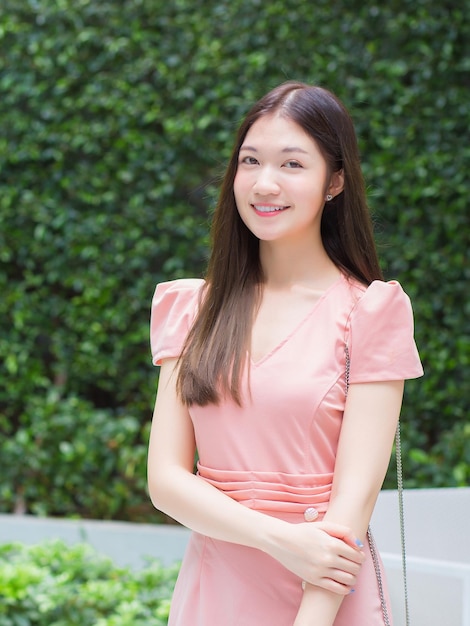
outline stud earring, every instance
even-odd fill
[[[329,193],[326,197],[326,201],[328,202],[332,200],[333,198],[334,197],[330,194]]]

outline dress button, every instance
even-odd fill
[[[314,521],[317,517],[318,517],[319,513],[314,507],[309,507],[305,510],[304,515],[304,517],[305,521],[310,522]]]

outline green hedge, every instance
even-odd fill
[[[171,596],[178,571],[177,566],[164,568],[157,562],[149,562],[142,570],[134,571],[127,568],[117,568],[111,560],[95,552],[87,544],[79,544],[71,547],[62,542],[56,541],[29,547],[19,544],[0,545],[0,626],[163,626],[167,624]]]
[[[465,485],[470,479],[469,409],[470,305],[466,294],[470,272],[468,264],[468,128],[469,0],[454,5],[427,0],[400,0],[381,5],[361,1],[300,3],[289,0],[220,0],[216,1],[106,0],[4,0],[0,9],[0,287],[0,361],[4,364],[0,387],[0,510],[127,519],[156,519],[145,492],[145,450],[156,380],[149,361],[148,332],[149,305],[155,282],[202,273],[207,253],[207,229],[219,179],[239,120],[251,102],[279,82],[292,78],[323,84],[334,90],[350,108],[355,118],[386,276],[398,278],[414,300],[416,335],[427,377],[409,384],[402,413],[407,486]]]

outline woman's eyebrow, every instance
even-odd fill
[[[308,154],[308,152],[300,147],[293,146],[291,147],[287,147],[283,149],[282,150],[283,153],[287,153],[298,152],[305,154]]]
[[[305,150],[299,147],[293,146],[289,146],[284,148],[280,151],[283,153],[291,153],[296,152],[305,154],[309,153]],[[240,151],[245,150],[254,152],[258,152],[258,151],[255,147],[247,145],[243,145],[240,147]]]

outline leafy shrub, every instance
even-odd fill
[[[426,0],[400,0],[380,4],[354,1],[301,3],[290,0],[224,0],[163,2],[159,0],[59,0],[3,0],[0,12],[0,279],[0,361],[4,364],[0,387],[0,448],[9,468],[0,475],[0,510],[137,519],[154,519],[145,489],[145,449],[156,378],[149,363],[148,324],[150,299],[156,282],[201,273],[207,253],[207,228],[220,174],[231,147],[234,129],[250,103],[276,84],[290,78],[327,85],[341,97],[354,114],[386,276],[398,278],[412,297],[416,318],[416,335],[427,377],[408,385],[403,412],[405,468],[409,486],[462,485],[470,469],[469,450],[460,444],[469,412],[470,304],[466,294],[470,273],[467,258],[468,219],[466,167],[470,157],[468,91],[469,0],[454,5]]]
[[[124,568],[117,568],[111,560],[96,553],[86,543],[71,547],[58,540],[29,547],[19,544],[8,544],[0,547],[0,626],[164,626],[167,622],[171,596],[177,573],[177,567],[163,568],[156,562],[149,562],[142,570],[134,571]]]
[[[141,426],[135,417],[123,415],[116,419],[109,410],[95,409],[85,400],[74,398],[64,399],[50,394],[46,397],[33,397],[27,409],[32,418],[2,445],[3,488],[10,487],[16,495],[16,508],[27,502],[31,503],[31,512],[38,515],[87,516],[93,511],[93,517],[101,519],[131,519],[135,521],[155,517],[154,510],[148,498],[141,498],[145,488],[145,474],[141,471],[146,459],[146,446],[139,441]],[[0,492],[6,500],[11,494]]]

